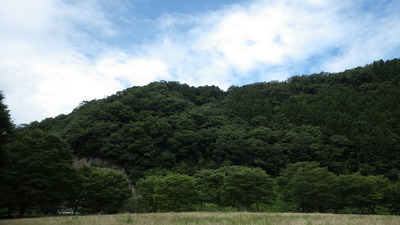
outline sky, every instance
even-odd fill
[[[194,86],[215,85],[225,90],[232,85],[240,86],[257,82],[283,81],[291,76],[323,72],[338,72],[371,63],[375,60],[399,58],[400,50],[400,0],[342,0],[199,0],[195,1],[173,0],[0,0],[0,87],[14,123],[18,125],[70,113],[80,102],[100,99],[132,86],[142,86],[154,81],[177,81]]]

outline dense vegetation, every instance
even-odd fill
[[[265,210],[315,212],[400,213],[400,87],[400,59],[377,61],[369,65],[334,74],[326,73],[291,77],[285,82],[256,83],[240,87],[234,86],[224,91],[215,86],[193,87],[175,82],[155,82],[143,87],[132,87],[103,99],[83,102],[70,114],[50,118],[14,129],[10,123],[7,108],[0,104],[0,122],[7,124],[0,131],[2,158],[5,162],[1,172],[0,208],[3,216],[19,213],[54,213],[62,206],[67,206],[82,213],[111,213],[123,210],[141,212],[207,210]],[[71,166],[73,155],[78,158],[99,158],[122,168],[125,173],[104,168]],[[131,200],[128,181],[136,190]],[[110,201],[106,196],[113,196],[114,201]],[[101,188],[116,185],[112,189]]]

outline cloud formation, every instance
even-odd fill
[[[400,46],[400,16],[396,9],[400,8],[400,1],[386,1],[375,3],[363,0],[340,2],[329,0],[260,0],[244,1],[240,4],[229,5],[196,15],[186,15],[168,11],[154,18],[135,18],[129,10],[136,2],[121,0],[114,2],[95,0],[76,1],[50,0],[33,1],[17,0],[12,1],[0,0],[0,65],[0,88],[6,96],[6,102],[16,123],[26,123],[69,112],[82,101],[106,96],[130,86],[144,85],[156,80],[175,80],[192,85],[217,85],[223,88],[260,81],[283,80],[292,75],[326,71],[335,72],[372,62],[374,60],[398,57]],[[153,33],[142,33],[148,38],[146,42],[135,43],[132,31],[141,30],[128,22],[140,19],[144,21],[134,24],[147,24]],[[164,2],[148,1],[148,4],[169,4]]]
[[[218,76],[225,77],[231,85],[265,80],[284,79],[291,75],[302,73],[311,73],[324,71],[335,72],[372,62],[374,60],[395,57],[400,45],[400,38],[394,34],[399,33],[399,14],[394,11],[400,4],[391,2],[381,6],[379,11],[368,11],[366,4],[371,4],[366,1],[356,1],[352,3],[339,3],[334,1],[314,0],[305,1],[295,0],[284,0],[280,1],[255,1],[251,4],[246,6],[235,5],[188,21],[194,21],[193,29],[186,32],[185,40],[179,40],[169,44],[175,46],[181,46],[186,51],[185,55],[190,55],[199,67],[208,67],[206,75],[199,69],[180,68],[188,73],[198,77]],[[167,32],[165,40],[170,36]],[[370,8],[378,7],[373,4]],[[236,79],[231,76],[236,74]],[[181,66],[176,64],[174,68]]]

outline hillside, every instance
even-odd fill
[[[339,73],[325,73],[292,77],[284,82],[255,83],[239,87],[233,85],[226,92],[214,86],[193,87],[175,82],[153,82],[146,86],[129,88],[103,99],[82,102],[72,113],[14,128],[10,121],[7,107],[0,101],[0,122],[6,125],[0,135],[0,219],[28,215],[47,215],[61,212],[87,214],[130,212],[217,211],[250,211],[311,212],[400,214],[400,59],[381,61]],[[74,159],[84,165],[78,167]]]
[[[396,176],[400,167],[400,74],[400,61],[395,59],[386,62],[378,61],[364,67],[360,67],[339,73],[323,73],[304,76],[295,76],[283,82],[256,83],[240,87],[232,86],[225,92],[214,86],[193,87],[175,82],[155,82],[143,87],[132,87],[100,100],[84,102],[71,113],[31,124],[29,128],[37,128],[59,134],[71,145],[75,155],[82,157],[94,157],[110,160],[125,168],[132,180],[141,177],[150,170],[171,170],[187,174],[191,174],[202,168],[216,168],[226,165],[240,165],[260,167],[270,174],[275,176],[290,163],[305,161],[317,161],[337,174],[357,172],[368,175],[384,174],[389,177]]]

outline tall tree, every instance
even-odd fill
[[[400,213],[400,180],[397,181],[391,185],[391,190],[389,194],[387,196],[389,207],[392,213],[395,214],[399,215]]]
[[[358,173],[347,175],[343,175],[339,176],[339,180],[338,187],[341,201],[339,202],[343,205],[349,207],[357,208],[360,213],[376,213],[376,207],[380,205],[383,206],[386,202],[386,197],[390,190],[390,186],[388,180],[382,176],[363,176]],[[393,190],[396,192],[396,189]],[[394,194],[395,197],[395,193],[391,193]]]
[[[10,162],[9,157],[7,151],[5,147],[8,141],[9,141],[10,135],[13,129],[13,125],[11,121],[9,112],[6,105],[3,103],[4,97],[3,93],[0,90],[0,209],[7,208],[6,213],[8,215],[0,215],[0,217],[5,216],[10,216],[13,207],[11,201],[10,196],[13,188],[9,185],[11,180],[9,174],[10,170],[7,168]]]
[[[333,203],[335,199],[335,189],[336,175],[330,172],[325,168],[319,168],[307,169],[302,169],[297,172],[289,183],[293,191],[294,199],[298,206],[302,211],[309,212],[317,211],[318,212],[322,212],[333,207]]]
[[[4,97],[3,93],[0,90],[0,170],[6,163],[6,154],[4,149],[4,145],[6,144],[7,139],[12,131],[13,129],[13,125],[11,121],[10,115],[6,105],[3,103]]]
[[[132,191],[129,185],[128,179],[126,175],[120,171],[111,169],[92,167],[87,167],[80,170],[85,178],[83,183],[84,189],[83,199],[81,204],[83,213],[115,213],[119,212],[122,208],[126,200],[132,195]]]
[[[194,177],[197,179],[197,189],[198,189],[201,201],[205,203],[213,203],[218,205],[223,206],[223,198],[222,196],[224,192],[223,188],[223,184],[226,173],[224,173],[221,169],[217,170],[209,169],[204,169],[197,172]]]
[[[197,182],[200,195],[202,201],[216,204],[220,206],[230,206],[250,210],[254,204],[255,208],[258,212],[260,203],[270,203],[275,197],[274,181],[261,168],[252,168],[241,166],[228,166],[215,170],[202,170],[196,173]]]
[[[6,207],[18,210],[21,215],[28,211],[36,211],[47,214],[56,212],[64,201],[68,198],[74,184],[75,174],[72,165],[72,152],[68,145],[55,135],[47,134],[38,130],[19,130],[15,135],[11,141],[6,147],[10,154],[10,162],[4,174],[6,181],[4,188],[8,189],[7,196],[5,196],[7,205]]]
[[[296,211],[300,210],[297,199],[296,200],[295,188],[292,181],[297,175],[299,171],[309,171],[320,167],[319,163],[315,162],[298,162],[293,164],[289,164],[286,169],[283,170],[280,175],[277,179],[277,183],[279,186],[279,195],[280,199],[284,202],[283,210],[288,211]]]
[[[153,212],[161,211],[185,211],[192,210],[194,205],[197,203],[198,195],[196,188],[196,179],[187,175],[173,173],[175,174],[169,174],[165,176],[149,176],[144,179],[139,180],[137,183],[137,192],[141,199],[140,200],[145,211],[149,210]]]
[[[226,167],[221,169],[226,170],[226,176],[223,182],[223,188],[224,192],[223,195],[228,202],[231,202],[232,206],[239,206],[243,207],[248,210],[254,203],[256,211],[259,211],[259,203],[270,203],[275,197],[273,180],[262,169],[258,168],[254,168],[234,166],[235,167]]]

